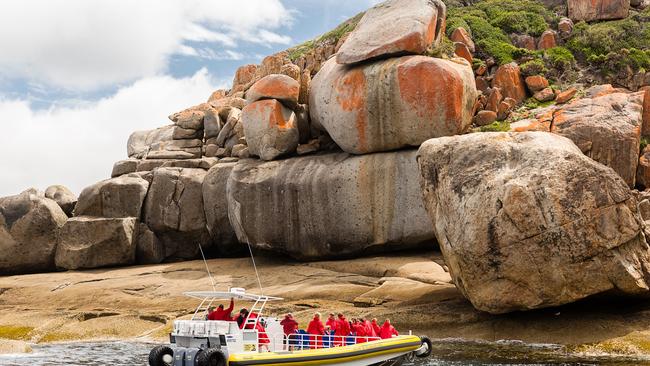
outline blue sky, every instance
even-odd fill
[[[263,57],[320,35],[378,1],[372,0],[105,0],[22,0],[2,2],[0,6],[0,85],[0,152],[4,158],[1,162],[0,196],[15,194],[29,187],[44,189],[51,184],[65,184],[78,194],[83,187],[109,177],[113,162],[126,158],[126,140],[132,131],[158,127],[169,123],[165,116],[186,107],[204,102],[213,90],[230,85],[235,70],[241,65],[260,62]]]

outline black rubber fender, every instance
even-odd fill
[[[171,366],[171,364],[167,364],[163,362],[163,358],[165,355],[169,355],[173,357],[173,351],[170,347],[163,345],[158,345],[151,350],[149,356],[148,360],[149,362],[149,366]]]
[[[203,350],[197,355],[196,362],[197,366],[226,366],[226,358],[224,354],[220,349],[216,348],[208,348],[210,349]]]
[[[423,354],[417,355],[417,354],[415,355],[419,358],[427,358],[431,356],[432,352],[432,343],[430,339],[426,336],[421,336],[420,338],[423,345],[426,344],[427,346],[427,350]]]

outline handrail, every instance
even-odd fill
[[[257,331],[258,335],[257,342],[248,342],[248,344],[256,344],[258,352],[261,352],[262,347],[271,343],[282,344],[284,350],[327,349],[364,343],[381,340],[382,338],[378,336],[359,336],[353,335],[343,336],[330,334],[316,335],[315,334],[299,333],[279,336]],[[260,339],[266,339],[268,342],[261,342]],[[264,334],[267,337],[259,337]]]

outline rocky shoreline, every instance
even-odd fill
[[[343,311],[350,315],[393,319],[401,327],[439,338],[557,343],[578,350],[650,355],[650,245],[650,162],[650,75],[640,65],[626,65],[631,76],[607,74],[607,62],[620,66],[615,52],[587,55],[589,41],[604,34],[599,25],[650,29],[650,2],[602,1],[594,14],[586,1],[471,1],[449,7],[441,0],[388,0],[313,42],[264,58],[260,65],[241,66],[229,90],[216,90],[205,102],[169,115],[170,124],[154,130],[133,132],[127,143],[128,159],[114,163],[110,178],[86,187],[78,197],[61,185],[0,198],[0,274],[0,338],[37,342],[95,339],[165,339],[174,319],[188,316],[195,305],[181,292],[207,288],[208,282],[199,253],[204,250],[219,286],[256,288],[248,258],[238,258],[251,247],[260,255],[266,294],[286,297],[288,303],[269,308],[278,315],[291,310],[304,323],[315,309]],[[637,62],[650,64],[650,50],[631,49]]]
[[[650,301],[596,298],[558,308],[501,315],[491,315],[475,310],[451,282],[440,255],[433,252],[408,252],[401,255],[342,261],[315,262],[307,264],[258,256],[258,263],[266,294],[285,297],[285,302],[271,304],[269,312],[277,316],[292,311],[304,325],[314,312],[342,311],[351,316],[389,318],[403,331],[409,330],[438,339],[449,338],[486,341],[515,340],[533,344],[542,343],[561,344],[574,351],[637,355],[650,353],[646,345],[650,343]],[[32,343],[91,340],[115,340],[166,341],[174,319],[190,316],[197,304],[195,300],[182,296],[183,291],[210,289],[210,283],[202,260],[178,263],[74,272],[12,276],[0,278],[0,338]],[[241,286],[253,291],[257,285],[249,258],[208,260],[218,287]]]

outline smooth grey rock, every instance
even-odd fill
[[[54,185],[47,188],[45,192],[45,197],[54,200],[61,208],[65,212],[68,217],[71,217],[75,206],[77,202],[77,198],[67,187],[60,185]]]
[[[520,133],[480,133],[428,140],[419,150],[418,158],[426,207],[435,225],[436,236],[455,284],[477,309],[494,314],[556,306],[614,290],[631,295],[648,295],[650,260],[650,250],[642,232],[642,220],[637,210],[637,203],[626,184],[613,170],[585,156],[569,139],[545,132],[524,132]]]
[[[231,162],[216,165],[209,170],[203,183],[203,200],[207,226],[214,244],[220,253],[228,255],[239,253],[244,247],[239,244],[235,233],[230,223],[228,215],[227,182],[230,175],[237,163]]]
[[[140,131],[133,132],[130,136],[127,143],[127,151],[128,157],[141,159],[146,157],[150,146],[155,143],[172,140],[174,125],[169,125],[152,130]]]
[[[302,157],[270,162],[262,162],[251,159],[238,161],[230,176],[227,188],[229,218],[240,242],[249,243],[257,248],[285,253],[299,259],[313,260],[334,257],[342,257],[374,252],[413,248],[422,244],[432,245],[434,238],[432,224],[424,209],[419,184],[415,150],[355,156],[343,153]]]
[[[119,218],[132,217],[140,219],[142,206],[150,184],[147,180],[139,177],[125,175],[119,177],[101,181],[84,189],[80,195],[78,202],[74,210],[74,216],[89,216],[111,218]]]
[[[173,140],[194,139],[202,139],[204,135],[203,129],[191,129],[183,128],[179,126],[175,126],[172,136]]]
[[[165,258],[195,259],[199,253],[198,244],[202,245],[205,250],[211,246],[210,237],[207,229],[203,203],[202,184],[207,173],[204,169],[159,168],[153,172],[153,180],[146,198],[143,220],[165,245]]]
[[[138,234],[136,246],[136,262],[139,264],[154,264],[161,263],[165,258],[165,250],[164,245],[152,231],[148,228],[146,224],[138,223]]]
[[[29,189],[17,195],[0,198],[0,274],[15,274],[50,271],[54,269],[54,258],[58,233],[68,218],[59,205],[54,201],[46,197],[35,189]]]
[[[137,227],[137,218],[106,218],[74,217],[67,221],[60,233],[55,259],[57,267],[70,270],[79,269],[86,269],[115,266],[127,265],[135,263]]]
[[[131,173],[136,172],[139,164],[140,160],[136,159],[129,159],[123,160],[114,163],[111,175],[112,178],[118,177],[123,175]]]

